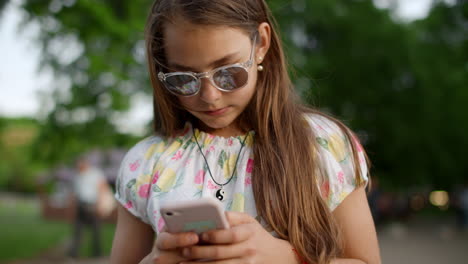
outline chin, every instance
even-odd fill
[[[210,118],[199,118],[200,122],[201,121],[208,127],[215,130],[219,129],[223,129],[229,127],[235,120],[236,119],[231,117],[233,116],[224,116],[226,117]]]
[[[222,129],[227,127],[232,124],[232,121],[224,120],[202,120],[203,123],[207,126],[213,129]]]

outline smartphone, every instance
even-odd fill
[[[206,197],[195,200],[179,201],[166,203],[160,207],[162,216],[165,221],[168,232],[172,233],[187,232],[194,232],[198,234],[215,229],[228,229],[229,225],[224,212],[221,202],[214,198]]]

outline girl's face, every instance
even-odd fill
[[[164,35],[167,64],[171,70],[176,71],[207,72],[215,68],[230,64],[248,62],[252,48],[257,48],[246,33],[241,30],[228,27],[197,25],[186,22],[177,21],[177,23],[168,23],[165,27]],[[194,116],[199,119],[207,132],[222,136],[233,136],[242,133],[237,124],[236,120],[250,102],[256,89],[257,73],[257,66],[258,50],[256,50],[252,66],[248,69],[248,81],[244,87],[228,92],[224,92],[217,89],[208,78],[202,78],[200,90],[196,95],[188,97],[177,96],[179,101],[184,108]]]

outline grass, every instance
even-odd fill
[[[8,202],[0,200],[0,262],[11,260],[32,258],[71,239],[72,226],[65,222],[51,221],[40,218],[40,212],[38,207],[34,201],[28,200],[10,201]],[[115,225],[111,224],[105,224],[102,229],[102,245],[105,255],[110,252]],[[86,232],[82,239],[82,246],[80,252],[80,257],[86,257],[91,256],[90,234]]]
[[[112,243],[113,235],[114,237],[115,225],[113,224],[104,224],[101,230],[102,246],[103,254],[108,255],[110,254]],[[87,232],[87,236],[83,236],[82,242],[82,246],[80,250],[80,257],[88,257],[92,256],[92,252],[91,233]]]

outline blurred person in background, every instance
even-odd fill
[[[100,257],[102,252],[101,247],[101,239],[99,201],[102,200],[109,187],[104,174],[100,169],[92,165],[90,161],[85,157],[81,157],[76,161],[77,171],[76,177],[73,180],[73,189],[77,203],[72,242],[69,253],[69,256],[74,258],[78,257],[79,251],[81,244],[81,239],[83,232],[85,226],[90,226],[92,233],[92,253],[94,257]]]

